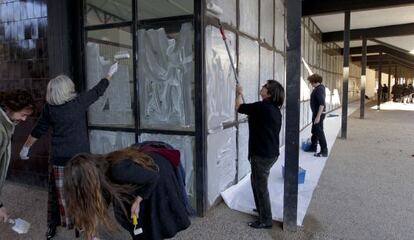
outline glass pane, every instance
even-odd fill
[[[98,0],[85,0],[86,14],[86,25],[96,25],[114,23],[120,22],[131,21],[132,19],[132,0],[104,0],[106,1]]]
[[[249,132],[248,125],[247,123],[243,123],[239,125],[238,132],[238,178],[237,180],[239,181],[244,177],[250,172],[250,164],[248,160],[248,144]]]
[[[104,95],[99,98],[89,109],[88,121],[90,125],[118,127],[129,127],[133,128],[135,126],[132,106],[134,83],[133,85],[132,50],[132,35],[129,27],[127,28],[117,28],[91,31],[87,32],[86,60],[87,76],[87,88],[89,89],[95,86],[107,73],[110,67],[114,62],[115,57],[124,56],[130,56],[129,58],[125,58],[118,60],[119,65],[118,70],[113,76],[109,86]]]
[[[274,10],[273,4],[273,0],[261,0],[260,21],[260,38],[270,45],[271,47],[273,44],[273,29],[274,31],[273,22],[273,12],[274,14],[273,8]]]
[[[279,82],[284,86],[286,86],[285,83],[285,63],[284,56],[279,53],[276,52],[275,55],[275,77],[274,79]]]
[[[104,131],[96,130],[92,130],[89,135],[89,139],[90,143],[91,153],[98,154],[104,154],[123,148],[128,147],[135,143],[135,133],[123,132]]]
[[[245,33],[253,37],[258,37],[258,29],[259,25],[258,22],[259,17],[258,0],[240,0],[240,30]]]
[[[224,43],[222,39],[218,28],[211,26],[207,26],[205,36],[206,39],[205,44],[206,75],[207,95],[207,101],[208,117],[207,115],[208,128],[210,132],[219,129],[223,129],[223,122],[235,121],[235,100],[235,87],[236,83],[233,71],[231,67],[230,60]],[[234,33],[226,31],[227,42],[231,52],[233,60],[235,59],[236,38]]]
[[[186,190],[194,207],[195,205],[195,182],[194,159],[194,137],[188,136],[167,135],[159,134],[140,134],[140,142],[149,141],[159,141],[167,143],[176,149],[180,151],[180,160],[183,167],[185,171],[185,180]]]
[[[194,130],[194,86],[193,37],[194,32],[191,23],[184,23],[181,27],[180,32],[167,33],[164,28],[156,29],[140,29],[138,33],[138,68],[139,90],[141,125],[142,128],[155,129]]]
[[[274,79],[273,75],[273,66],[274,66],[273,62],[274,60],[273,51],[267,49],[263,47],[261,47],[260,52],[260,86],[263,86],[266,82],[267,80]],[[282,66],[278,66],[282,68],[284,67]],[[282,81],[281,84],[283,84]]]
[[[210,208],[220,196],[220,193],[232,185],[235,179],[237,166],[236,165],[237,152],[236,147],[236,129],[232,127],[216,133],[207,135],[207,177],[208,181],[207,186],[207,204]],[[242,146],[246,148],[248,146]]]
[[[188,15],[193,15],[193,4],[194,0],[138,0],[138,17],[140,20],[161,18],[177,16]]]
[[[254,102],[258,100],[259,88],[259,46],[257,42],[244,37],[240,37],[239,46],[239,78],[240,84],[243,88],[244,96],[246,103],[250,103]],[[245,114],[241,116],[246,116]]]
[[[275,0],[275,48],[281,51],[284,51],[285,31],[285,15],[284,17],[285,12],[285,8],[282,0]],[[303,29],[303,24],[302,27]]]

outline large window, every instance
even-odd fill
[[[89,108],[89,113],[88,117],[90,125],[95,126],[127,127],[134,128],[135,124],[133,109],[133,104],[134,91],[132,57],[124,59],[118,60],[119,67],[117,72],[114,74],[109,86],[104,95]],[[114,63],[116,56],[127,55],[132,56],[132,36],[130,27],[125,27],[121,28],[115,28],[87,31],[86,56],[86,62],[87,72],[86,76],[88,89],[96,85],[100,79],[104,77],[108,71],[109,67]]]
[[[86,9],[85,16],[86,14],[85,21],[85,25],[91,25],[106,24],[123,22],[132,21],[132,1],[130,0],[85,0],[84,5],[85,3],[85,11]]]
[[[129,56],[118,61],[119,69],[113,76],[108,88],[102,97],[89,108],[88,117],[89,134],[92,153],[105,153],[128,146],[138,141],[163,141],[180,150],[181,154],[181,162],[187,174],[186,182],[187,190],[193,203],[195,203],[195,176],[193,168],[195,159],[195,126],[194,53],[193,0],[84,0],[84,56],[86,88],[89,89],[96,85],[106,74],[109,68],[116,60],[116,56]]]

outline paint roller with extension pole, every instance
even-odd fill
[[[114,61],[117,62],[121,60],[129,59],[130,58],[130,54],[126,51],[118,51],[118,52],[114,54]]]
[[[219,25],[219,29],[227,51],[230,62],[235,78],[237,84],[239,84],[238,75],[234,65],[233,59],[228,45],[226,36],[224,30],[223,26],[222,26],[221,22],[218,17],[219,16],[223,13],[222,9],[218,6],[213,3],[209,2],[206,7],[207,11],[213,15],[215,18],[216,16]],[[242,94],[242,101],[245,102],[244,97]]]

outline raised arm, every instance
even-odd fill
[[[80,94],[78,99],[83,107],[85,109],[86,109],[103,95],[109,85],[109,81],[111,80],[113,75],[118,69],[118,63],[114,63],[110,68],[105,78],[104,78],[95,86],[91,89],[84,93]]]

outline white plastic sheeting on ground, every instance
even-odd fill
[[[194,102],[193,89],[194,85],[193,64],[193,31],[191,23],[184,23],[176,38],[173,39],[169,37],[163,28],[157,29],[141,29],[137,32],[139,41],[138,46],[139,57],[138,72],[138,78],[140,82],[140,89],[139,94],[140,100],[141,122],[142,126],[147,128],[180,129],[194,127]]]
[[[311,200],[313,192],[317,184],[323,169],[328,158],[318,158],[313,156],[313,153],[307,153],[300,151],[299,166],[306,170],[305,184],[299,184],[298,195],[298,201],[297,224],[302,225],[306,212]],[[250,173],[242,181],[221,193],[226,204],[232,209],[254,215],[257,214],[253,210],[255,207],[250,180]],[[280,153],[279,159],[271,169],[269,179],[269,189],[272,211],[272,217],[274,220],[283,221],[283,197],[284,181],[282,175],[282,166],[285,160],[284,147],[282,147]],[[333,113],[340,116],[326,118],[324,123],[326,136],[329,150],[330,151],[335,141],[341,126],[341,108]],[[300,133],[300,139],[307,139],[310,135],[310,126]],[[350,115],[356,110],[359,103],[350,104],[348,111]]]

